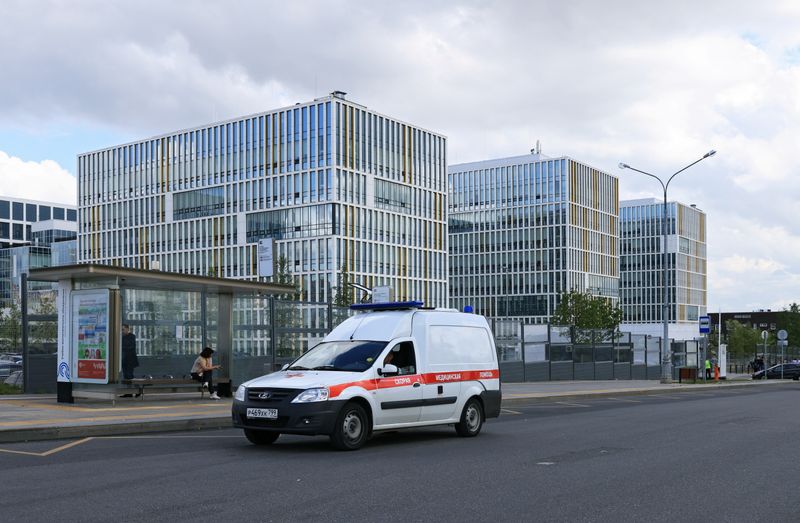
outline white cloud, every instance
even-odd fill
[[[77,204],[77,185],[75,177],[52,160],[46,160],[39,162],[25,161],[19,158],[10,156],[6,152],[0,151],[0,196],[13,197],[54,202],[73,205]]]
[[[0,10],[0,47],[16,51],[0,54],[0,70],[14,82],[0,82],[0,128],[68,121],[123,130],[124,135],[145,136],[304,101],[338,88],[349,92],[348,98],[377,110],[448,135],[450,163],[526,153],[541,138],[545,154],[571,156],[620,176],[622,198],[662,196],[654,180],[615,167],[621,160],[645,171],[669,175],[714,147],[720,153],[679,176],[670,188],[670,198],[696,204],[708,213],[709,305],[739,308],[800,300],[800,224],[796,211],[800,185],[800,157],[797,153],[800,119],[800,64],[792,58],[800,47],[800,8],[797,1],[689,0],[656,3],[627,0],[548,2],[410,0],[399,11],[395,3],[336,0],[323,4],[301,0],[285,3],[256,1],[171,3],[143,0],[138,2],[4,2]]]

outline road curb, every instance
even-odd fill
[[[232,422],[230,416],[222,417],[189,419],[152,422],[136,422],[96,425],[25,428],[0,431],[0,443],[15,443],[19,442],[57,440],[90,437],[132,435],[152,433],[231,428]]]
[[[637,396],[682,393],[704,392],[735,388],[750,388],[762,386],[774,386],[787,385],[793,383],[784,381],[754,384],[753,382],[744,382],[740,384],[694,385],[683,387],[651,389],[622,389],[618,391],[549,393],[545,396],[538,396],[503,398],[500,406],[505,407],[523,406],[529,404],[547,403],[575,399],[585,399],[624,396]]]

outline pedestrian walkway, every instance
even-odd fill
[[[750,387],[785,385],[798,382],[790,380],[783,380],[753,381],[745,378],[749,375],[731,375],[727,380],[703,382],[699,382],[695,384],[685,383],[677,383],[663,384],[655,380],[620,380],[598,381],[558,381],[515,383],[502,384],[503,406],[510,406],[533,402],[548,401],[559,399],[575,399],[592,397],[634,395],[643,394],[666,394],[677,391],[692,391],[715,390],[721,388]]]
[[[86,437],[231,427],[231,399],[216,401],[198,399],[196,394],[149,394],[144,401],[136,399],[119,399],[114,407],[107,401],[84,400],[71,404],[58,404],[54,395],[0,396],[0,443]],[[662,384],[657,381],[578,381],[511,383],[502,385],[504,407],[533,403],[595,397],[667,393],[677,391],[683,392],[736,387],[770,387],[797,383],[790,380],[747,381],[743,380],[731,380],[705,384]]]

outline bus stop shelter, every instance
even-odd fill
[[[210,277],[92,264],[81,264],[30,270],[30,281],[51,282],[57,285],[58,332],[56,367],[58,401],[72,403],[74,397],[86,396],[90,392],[110,394],[123,386],[122,361],[122,325],[128,325],[136,338],[136,352],[139,365],[134,370],[135,379],[187,379],[193,362],[205,345],[215,349],[214,363],[223,365],[215,374],[220,380],[238,383],[237,377],[261,373],[273,367],[268,364],[272,350],[270,345],[271,305],[273,296],[294,291],[287,285]],[[250,327],[247,359],[237,358],[233,351],[234,323],[243,319]]]

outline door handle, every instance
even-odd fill
[[[421,383],[419,382],[415,382],[412,386],[416,388],[421,386]]]

